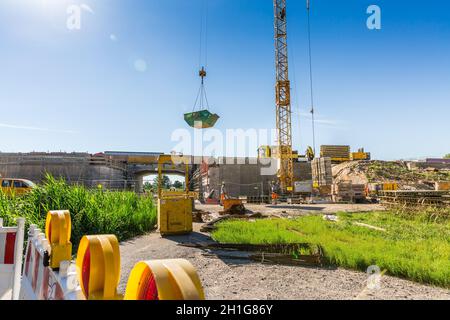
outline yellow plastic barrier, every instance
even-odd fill
[[[129,277],[125,296],[126,300],[204,300],[205,298],[200,280],[195,269],[187,260],[180,259],[172,260],[156,260],[137,263]],[[118,239],[113,235],[96,235],[92,236],[85,236],[81,239],[78,250],[76,262],[76,271],[82,294],[89,300],[120,300],[125,297],[117,293],[117,288],[120,281],[120,255]],[[47,213],[46,224],[46,237],[50,244],[50,268],[58,270],[62,261],[70,262],[72,253],[71,232],[71,220],[69,211],[51,211]]]
[[[61,261],[70,261],[72,253],[72,243],[70,242],[71,234],[71,219],[69,211],[51,211],[47,213],[46,222],[46,226],[45,231],[46,237],[49,241],[51,247],[50,262],[49,266],[53,269],[59,269]]]
[[[181,259],[175,259],[173,260],[157,260],[141,262],[137,263],[131,272],[128,282],[125,295],[125,300],[204,300],[205,298],[202,286],[200,280],[194,267],[187,260]]]
[[[123,298],[117,292],[117,287],[120,280],[120,257],[119,244],[115,235],[97,235],[95,236],[84,236],[80,243],[77,255],[76,264],[79,281],[82,290],[87,300],[117,300]]]

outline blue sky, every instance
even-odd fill
[[[198,88],[199,47],[201,0],[2,0],[0,6],[0,135],[0,150],[4,152],[49,151],[85,151],[94,152],[113,150],[170,152],[176,143],[170,141],[172,132],[180,128],[189,129],[183,121],[183,113],[191,111]],[[450,152],[450,5],[449,1],[363,0],[333,1],[312,1],[312,38],[317,122],[317,144],[350,144],[354,150],[363,146],[378,159],[393,159],[431,156],[438,157]],[[237,128],[271,128],[275,127],[274,82],[273,10],[271,0],[208,0],[208,68],[207,89],[211,110],[221,115],[217,128],[221,130]],[[312,143],[310,117],[305,0],[288,0],[290,71],[293,93],[293,121],[294,147],[302,151]],[[366,9],[373,3],[382,8],[382,30],[369,30],[366,26]],[[83,5],[81,30],[67,30],[67,7],[71,4]]]

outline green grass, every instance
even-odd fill
[[[4,219],[4,225],[13,225],[16,217],[25,217],[27,225],[35,224],[44,230],[47,211],[53,210],[70,210],[72,222],[72,240],[75,251],[82,236],[100,234],[115,234],[121,242],[154,229],[156,222],[156,208],[151,197],[141,197],[132,192],[118,192],[99,190],[90,190],[81,186],[69,186],[62,180],[57,180],[47,175],[45,183],[24,196],[7,196],[0,191],[0,218]]]
[[[214,240],[225,243],[268,244],[305,242],[320,245],[324,248],[326,258],[332,264],[351,269],[366,270],[368,266],[376,265],[389,274],[406,278],[419,282],[432,284],[448,288],[450,284],[450,221],[430,222],[429,215],[418,215],[413,218],[388,212],[374,212],[355,214],[338,214],[340,219],[338,223],[324,221],[321,216],[309,216],[291,220],[275,219],[259,220],[255,222],[237,221],[225,221],[219,224],[217,230],[213,234]],[[371,229],[354,225],[355,221],[386,229],[386,232]]]

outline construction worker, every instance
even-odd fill
[[[281,20],[285,20],[286,16],[286,8],[283,8],[281,11],[280,16]]]
[[[228,197],[225,185],[225,182],[222,182],[220,196],[220,205],[222,205],[223,207],[224,202]]]
[[[278,201],[278,188],[277,184],[273,181],[271,184],[271,191],[272,203],[273,205],[277,205]]]

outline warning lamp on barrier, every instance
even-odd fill
[[[79,245],[76,262],[77,272],[81,288],[86,299],[91,300],[117,300],[123,298],[117,292],[117,287],[120,280],[120,257],[119,244],[115,235],[97,235],[95,236],[84,236]]]
[[[125,300],[204,300],[205,298],[202,286],[200,280],[196,271],[192,264],[186,260],[182,259],[175,259],[171,260],[157,260],[141,262],[137,263],[131,272],[128,282],[125,294]]]
[[[72,254],[72,243],[70,242],[71,234],[71,219],[69,211],[51,211],[47,213],[46,221],[45,236],[49,241],[51,250],[50,255],[50,267],[54,269],[59,269],[61,261],[70,261]]]

